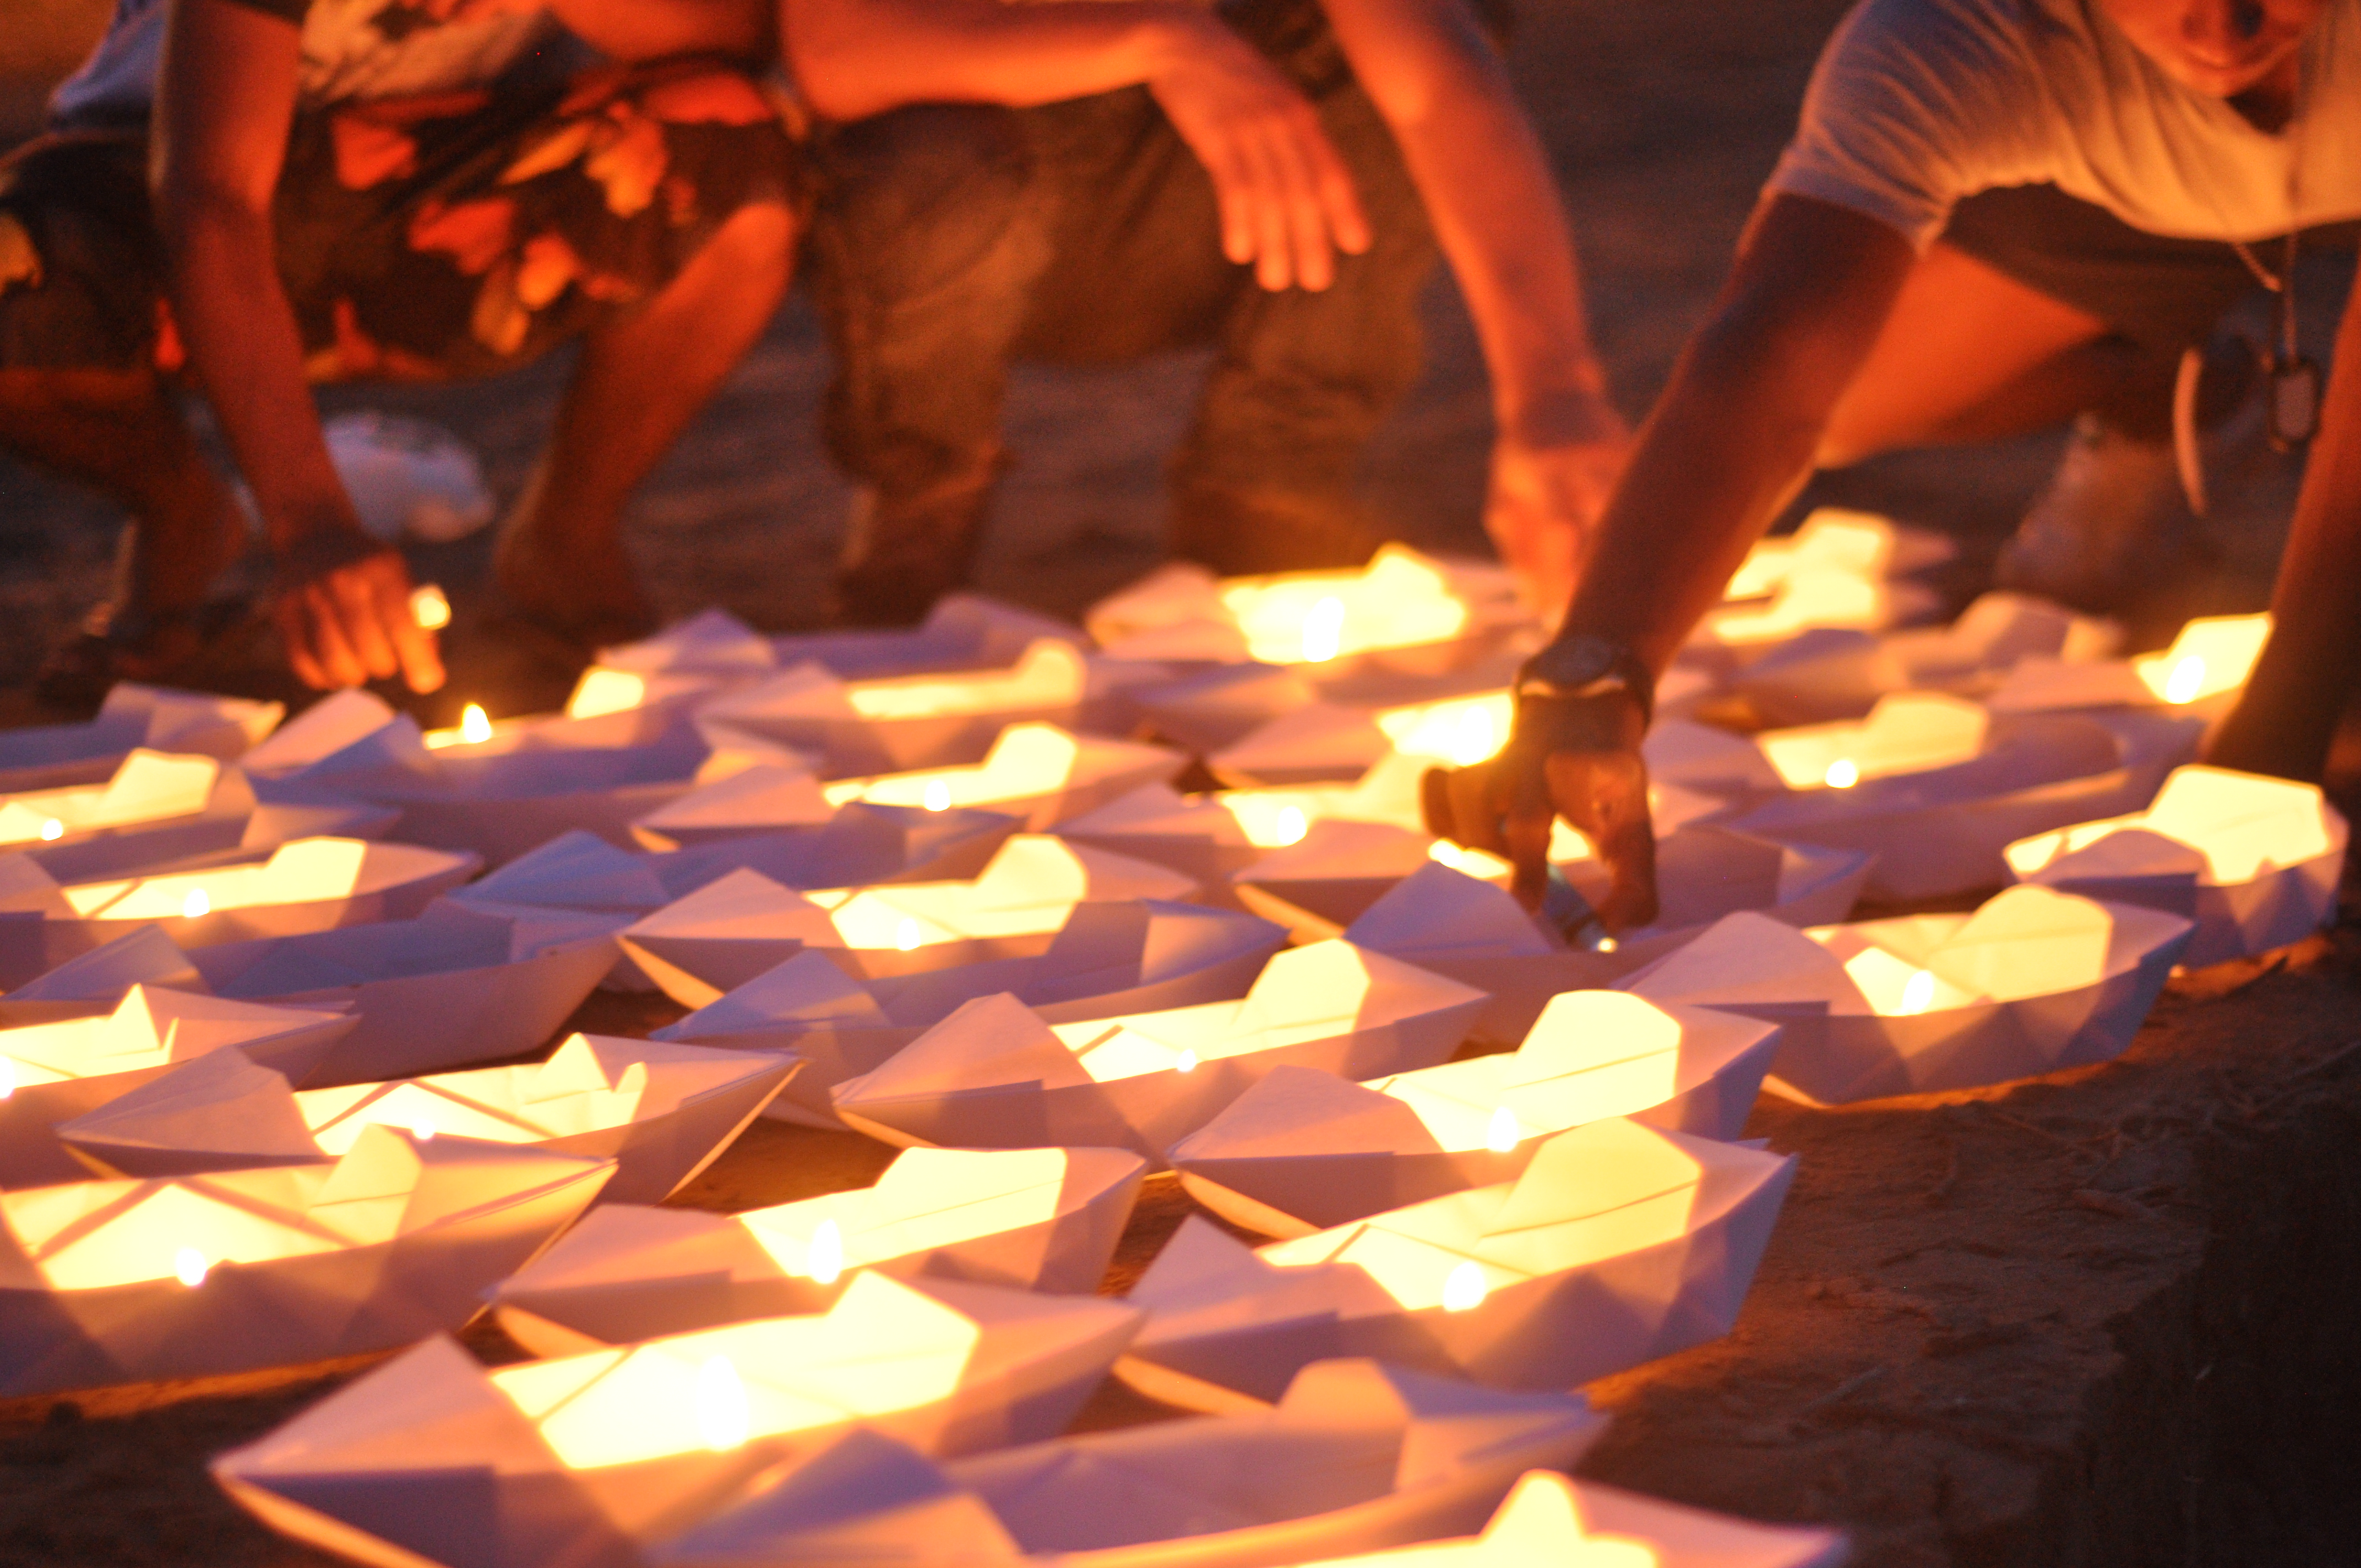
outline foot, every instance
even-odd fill
[[[1269,488],[1234,488],[1184,478],[1174,481],[1168,536],[1171,554],[1204,565],[1222,576],[1254,576],[1282,572],[1358,567],[1367,562],[1378,540],[1377,528],[1363,510],[1346,498]]]
[[[1995,571],[1996,585],[2095,613],[2114,611],[2204,559],[2201,523],[2190,510],[2171,442],[2137,440],[2087,414],[2077,420],[2059,468],[2001,552]]]
[[[865,488],[856,500],[836,584],[836,619],[843,624],[883,627],[912,626],[923,621],[939,598],[968,584],[996,485],[998,465],[986,476],[940,487],[915,498],[889,499]]]
[[[656,610],[639,587],[636,572],[620,542],[609,532],[602,540],[578,537],[553,541],[550,529],[522,507],[502,524],[494,549],[493,579],[498,592],[515,614],[554,636],[588,652],[646,637],[658,628]]]
[[[46,706],[64,712],[95,711],[109,689],[120,680],[170,685],[204,655],[215,641],[250,617],[255,582],[238,582],[231,570],[248,559],[252,538],[246,515],[224,492],[217,515],[204,527],[166,529],[126,524],[119,539],[109,597],[86,613],[76,630],[48,653],[35,677],[35,696]]]

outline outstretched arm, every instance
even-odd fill
[[[1634,680],[1609,679],[1596,694],[1521,695],[1512,740],[1495,762],[1450,775],[1447,790],[1431,795],[1433,826],[1460,841],[1509,855],[1517,865],[1519,894],[1538,904],[1553,814],[1589,835],[1616,877],[1616,894],[1601,916],[1614,928],[1647,923],[1655,914],[1644,777],[1637,754],[1647,697],[1631,687],[1659,676],[1696,622],[1719,598],[1732,570],[1809,472],[1831,412],[1875,340],[1915,257],[1897,231],[1845,208],[1783,193],[1757,212],[1711,319],[1688,344],[1616,490],[1557,640],[1562,650],[1590,641],[1636,655]]]
[[[1301,94],[1270,63],[1201,6],[1165,0],[1060,0],[1055,4],[1010,3],[1006,0],[782,0],[780,33],[793,73],[815,111],[845,121],[921,101],[1032,105],[1146,84],[1208,171],[1219,196],[1224,252],[1234,263],[1253,263],[1265,288],[1325,287],[1333,276],[1333,250],[1357,253],[1367,246],[1367,229],[1348,174]]]
[[[2341,323],[2319,436],[2312,451],[2272,599],[2274,630],[2238,705],[2213,739],[2206,759],[2219,765],[2316,782],[2325,769],[2335,729],[2361,674],[2361,311],[2348,304]]]
[[[1360,82],[1391,128],[1474,319],[1491,380],[1497,432],[1486,521],[1497,547],[1543,606],[1558,610],[1573,589],[1576,566],[1627,453],[1629,433],[1612,406],[1589,336],[1571,226],[1542,145],[1516,97],[1503,62],[1465,0],[1325,0],[1333,27]]]
[[[159,82],[151,173],[156,219],[167,260],[168,290],[185,350],[256,499],[280,564],[275,611],[296,674],[314,686],[349,685],[401,673],[416,691],[434,690],[444,679],[434,639],[417,626],[409,607],[409,580],[401,557],[364,533],[327,452],[303,368],[302,341],[277,273],[271,208],[295,102],[298,33],[293,24],[226,0],[173,0]]]

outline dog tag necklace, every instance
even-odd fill
[[[2268,394],[2268,428],[2271,445],[2281,453],[2301,450],[2317,432],[2323,380],[2318,364],[2300,351],[2294,283],[2301,232],[2291,228],[2286,236],[2282,269],[2276,276],[2263,266],[2246,244],[2231,240],[2232,247],[2273,299],[2273,341],[2262,358]]]

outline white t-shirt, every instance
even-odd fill
[[[2361,215],[2361,0],[2330,0],[2303,42],[2299,107],[2290,126],[2276,135],[2257,129],[2224,102],[2180,86],[2136,47],[2092,0],[1861,0],[1820,56],[1795,137],[1769,181],[1769,190],[1814,197],[1886,222],[1923,250],[1940,232],[1957,201],[1985,189],[2047,182],[2109,211],[2137,230],[2175,237],[2249,241]]]

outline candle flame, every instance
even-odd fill
[[[209,898],[203,887],[192,889],[184,899],[181,913],[183,918],[193,919],[204,916],[210,912],[211,906]]]
[[[930,812],[941,812],[947,810],[950,805],[950,788],[947,781],[939,778],[930,781],[925,785],[923,802],[925,809]]]
[[[39,838],[45,841],[54,841],[61,838],[64,830],[60,820],[54,817],[44,819],[39,831]]]
[[[1934,1002],[1936,977],[1930,970],[1921,970],[1912,975],[1904,987],[1900,1008],[1902,1014],[1918,1014],[1928,1011]]]
[[[1829,787],[1839,789],[1851,788],[1859,782],[1860,774],[1857,764],[1850,759],[1839,759],[1829,764],[1824,776],[1824,782]]]
[[[752,1418],[746,1388],[730,1358],[719,1354],[708,1358],[697,1370],[695,1389],[695,1413],[698,1433],[710,1452],[725,1453],[741,1446],[748,1439]]]
[[[412,592],[409,603],[413,620],[423,630],[436,631],[447,627],[452,619],[452,610],[446,597],[437,584],[422,584]]]
[[[814,1232],[806,1255],[807,1274],[817,1283],[824,1286],[833,1284],[842,1273],[844,1263],[844,1251],[840,1229],[833,1217],[822,1220]]]
[[[1176,1071],[1184,1074],[1191,1071],[1198,1065],[1199,1059],[1194,1048],[1184,1048],[1176,1058],[1174,1066]]]
[[[203,1285],[209,1271],[209,1262],[200,1250],[192,1246],[183,1246],[176,1253],[174,1272],[181,1284],[192,1288]]]
[[[1271,837],[1277,846],[1290,845],[1301,841],[1308,833],[1308,823],[1304,813],[1300,807],[1290,806],[1281,808],[1277,815]]]
[[[1601,935],[1594,942],[1593,950],[1602,954],[1612,954],[1618,950],[1619,945],[1617,938],[1610,935]]]
[[[468,703],[464,709],[460,728],[463,741],[467,744],[478,744],[490,740],[492,733],[492,725],[485,710],[479,704]]]
[[[895,930],[895,944],[897,950],[906,952],[913,950],[919,945],[919,929],[916,917],[905,916],[899,920]]]
[[[1503,1105],[1496,1108],[1491,1116],[1488,1129],[1487,1146],[1490,1152],[1505,1155],[1513,1151],[1521,1139],[1521,1130],[1516,1119],[1508,1107]]]
[[[2176,662],[2168,675],[2163,694],[2169,704],[2180,705],[2195,700],[2202,689],[2206,673],[2206,663],[2201,655],[2190,654]]]
[[[422,1121],[412,1125],[411,1131],[414,1138],[421,1142],[431,1141],[435,1135],[437,1130],[432,1123]]]
[[[1340,651],[1345,608],[1342,598],[1331,596],[1321,598],[1305,616],[1302,628],[1301,645],[1303,660],[1310,663],[1324,663],[1334,659]]]
[[[1481,1266],[1472,1259],[1457,1265],[1445,1279],[1442,1303],[1445,1310],[1455,1312],[1471,1310],[1482,1304],[1488,1292]]]

